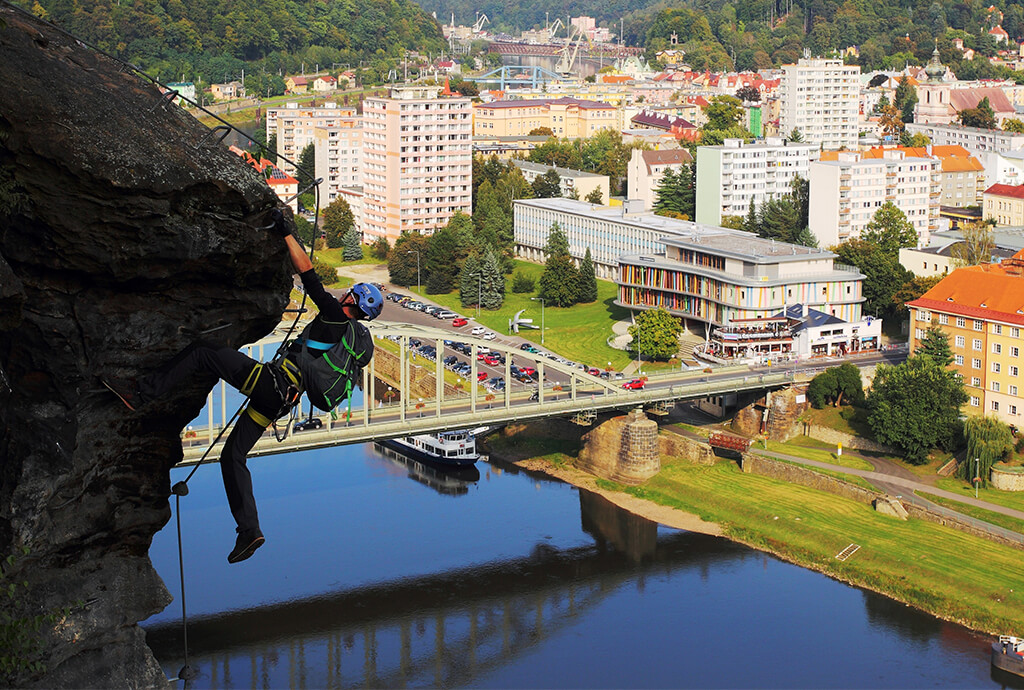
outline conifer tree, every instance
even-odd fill
[[[589,246],[578,270],[579,278],[579,288],[577,301],[581,303],[591,303],[596,301],[598,296],[596,276]]]
[[[481,283],[480,287],[481,293],[480,299],[482,308],[493,310],[499,309],[503,303],[505,291],[505,283],[501,265],[493,249],[488,248],[485,253],[480,265]]]
[[[361,260],[363,256],[360,234],[353,225],[345,233],[343,237],[343,261],[354,261]]]
[[[459,275],[459,281],[460,303],[463,308],[473,307],[480,303],[482,295],[482,284],[480,259],[474,254],[470,254],[464,262]]]

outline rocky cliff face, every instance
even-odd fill
[[[137,622],[162,609],[171,599],[146,555],[153,535],[169,520],[169,470],[181,457],[179,430],[198,412],[212,381],[200,381],[138,414],[130,413],[100,386],[99,375],[133,376],[151,371],[205,331],[222,325],[213,339],[239,347],[269,332],[282,314],[290,284],[290,269],[282,242],[257,227],[276,200],[260,176],[222,146],[206,139],[208,130],[175,105],[168,105],[152,83],[51,27],[0,2],[0,300],[0,556],[23,554],[6,581],[28,581],[4,604],[20,616],[72,607],[70,614],[42,630],[40,657],[47,667],[15,682],[52,687],[139,687],[164,685],[164,676],[147,649]]]

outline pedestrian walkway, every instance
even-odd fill
[[[800,457],[779,452],[751,447],[749,452],[760,456],[787,461],[797,464],[862,477],[884,492],[905,501],[969,524],[988,533],[1024,544],[1024,535],[943,507],[915,494],[919,491],[1024,521],[1024,511],[1014,509],[937,488],[932,477],[920,478],[887,459],[864,456],[858,453],[850,453],[874,465],[875,471],[862,470]],[[665,426],[665,431],[706,443],[704,438],[685,429]]]

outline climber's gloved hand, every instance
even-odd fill
[[[267,227],[280,236],[285,237],[291,235],[291,230],[286,221],[282,212],[279,208],[273,208],[270,212],[269,217],[270,223]]]

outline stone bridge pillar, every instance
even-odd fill
[[[584,445],[579,455],[578,464],[581,468],[598,476],[626,484],[640,484],[660,472],[660,455],[657,423],[647,418],[642,409],[636,408],[624,417],[619,417],[609,420],[584,436]]]

